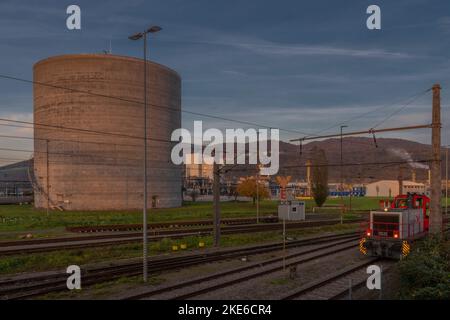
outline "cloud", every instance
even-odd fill
[[[0,162],[0,166],[16,162],[20,160],[27,160],[32,156],[33,152],[13,151],[14,150],[33,150],[33,140],[19,138],[22,137],[33,137],[33,129],[29,126],[25,124],[14,123],[2,121],[0,119],[0,149],[10,149],[8,150],[0,150],[0,157],[3,158]],[[31,122],[33,118],[33,113],[10,113],[0,112],[0,118],[14,120]],[[9,162],[8,159],[14,159]]]
[[[395,59],[417,58],[417,56],[410,53],[404,52],[391,51],[386,49],[372,48],[362,48],[332,45],[325,43],[316,45],[301,43],[291,43],[289,44],[266,40],[256,37],[246,36],[218,31],[206,28],[200,28],[192,26],[188,27],[184,26],[181,32],[183,36],[183,41],[178,38],[162,37],[161,41],[182,43],[201,44],[232,47],[254,52],[261,55],[280,56],[341,56],[358,58]],[[191,34],[196,34],[197,38],[190,37]]]
[[[232,45],[242,48],[247,49],[259,54],[285,56],[314,55],[329,56],[342,56],[364,58],[380,58],[382,59],[391,58],[397,59],[412,58],[415,57],[407,53],[395,52],[379,49],[356,49],[341,47],[337,47],[322,45],[306,45],[302,44],[288,45],[273,43],[236,43]]]

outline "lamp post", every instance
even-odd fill
[[[143,205],[143,278],[144,282],[147,282],[148,278],[147,259],[148,261],[148,241],[147,218],[147,33],[154,33],[158,32],[162,29],[158,26],[153,26],[143,32],[138,33],[133,35],[128,38],[135,41],[143,38],[144,42],[144,107],[144,157],[143,174],[144,178]]]
[[[347,128],[349,126],[345,125],[341,125],[340,128],[340,182],[341,206],[342,204],[341,213],[341,224],[343,224],[343,213],[344,209],[343,192],[343,128]]]

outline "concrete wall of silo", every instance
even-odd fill
[[[54,56],[34,65],[34,93],[35,149],[34,177],[37,187],[34,205],[38,208],[61,207],[67,210],[125,210],[142,208],[143,197],[144,89],[144,67],[143,60],[128,57],[94,54]],[[147,69],[148,179],[148,206],[171,207],[181,206],[181,167],[172,164],[170,157],[172,145],[170,139],[172,131],[181,127],[181,79],[177,73],[159,64],[148,62]],[[67,128],[74,128],[82,130],[71,130]]]

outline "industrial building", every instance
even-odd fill
[[[376,182],[370,183],[366,185],[366,196],[371,197],[396,197],[399,193],[399,180],[381,180]],[[425,184],[411,181],[403,181],[403,187],[402,194],[411,193],[427,194],[427,188]]]
[[[141,208],[143,200],[144,100],[144,63],[142,59],[105,54],[80,54],[51,57],[34,64],[34,138],[34,168],[31,176],[35,190],[35,206],[40,209],[48,207],[68,210],[124,210]],[[181,127],[181,78],[176,72],[164,66],[147,61],[147,88],[148,198],[148,207],[174,207],[181,206],[182,168],[173,164],[170,157],[173,144],[170,140],[172,131]]]
[[[33,189],[29,177],[30,160],[27,160],[16,163],[0,167],[0,204],[6,204],[30,202],[33,202]]]

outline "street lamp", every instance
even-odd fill
[[[340,176],[341,202],[342,207],[341,210],[341,224],[343,224],[343,213],[344,209],[343,192],[343,129],[349,127],[346,125],[341,125],[340,128]]]
[[[129,39],[134,41],[139,40],[142,38],[144,39],[144,102],[144,167],[143,165],[144,173],[144,178],[143,207],[143,278],[144,282],[147,282],[148,278],[147,259],[148,261],[148,241],[147,218],[147,34],[158,32],[163,29],[158,26],[153,26],[146,30],[146,31],[135,34],[129,37]]]

